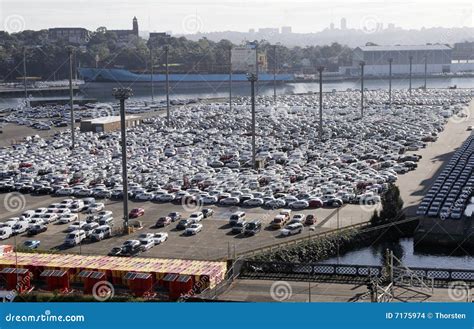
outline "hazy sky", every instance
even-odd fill
[[[332,21],[338,28],[341,17],[346,17],[348,28],[359,28],[364,24],[376,21],[395,24],[405,28],[415,28],[440,26],[447,27],[473,26],[473,1],[437,1],[422,0],[412,1],[362,1],[338,0],[334,1],[304,0],[203,0],[168,0],[164,1],[154,0],[97,0],[93,1],[83,0],[0,0],[0,17],[2,21],[0,28],[12,32],[25,29],[41,29],[51,27],[85,27],[94,31],[98,26],[105,26],[110,29],[130,29],[132,16],[138,17],[140,30],[157,31],[173,31],[173,33],[187,33],[231,30],[238,31],[246,31],[250,28],[292,26],[294,32],[316,32],[328,27]]]

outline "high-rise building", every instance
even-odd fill
[[[340,25],[341,30],[343,30],[347,29],[347,22],[346,18],[341,18]]]
[[[281,29],[281,33],[284,34],[291,34],[292,32],[292,27],[290,26],[282,26]]]

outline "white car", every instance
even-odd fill
[[[192,224],[186,228],[184,234],[189,235],[195,235],[200,232],[202,231],[203,224],[202,226],[202,224],[194,223]]]
[[[261,206],[265,203],[264,202],[262,198],[255,198],[244,201],[243,204],[245,206],[254,207]]]
[[[78,220],[78,215],[76,214],[70,213],[68,214],[62,215],[59,219],[59,223],[64,224],[76,221]]]
[[[290,224],[280,231],[281,235],[284,236],[288,236],[298,234],[302,232],[303,230],[303,224],[299,223],[292,223],[294,224]]]
[[[104,203],[94,203],[88,206],[88,212],[92,213],[95,212],[99,212],[103,210],[105,206]]]
[[[24,220],[28,221],[31,220],[31,219],[35,213],[36,212],[32,210],[28,210],[26,211],[20,216],[20,220]]]
[[[154,247],[155,243],[153,239],[140,239],[140,246],[142,251],[146,251],[152,249],[150,248]]]
[[[215,196],[206,196],[201,198],[201,202],[205,205],[214,204],[218,202],[218,198]]]
[[[293,209],[305,209],[309,207],[309,203],[307,201],[303,200],[297,200],[299,201],[295,201],[289,204],[289,207]]]
[[[49,213],[42,215],[42,217],[46,223],[51,223],[57,220],[59,217],[57,213]]]
[[[204,216],[202,212],[195,212],[191,214],[189,218],[191,220],[195,223],[202,221],[204,218]]]
[[[66,230],[66,232],[72,232],[77,230],[81,230],[87,223],[86,221],[81,221],[71,224]]]
[[[145,192],[138,194],[135,198],[136,200],[143,201],[148,201],[153,200],[154,196],[152,193],[146,192]]]
[[[159,195],[154,199],[161,202],[169,202],[174,201],[175,197],[175,195],[166,193],[164,194]]]
[[[306,218],[306,215],[302,214],[295,214],[291,220],[292,223],[301,223],[303,224]]]
[[[224,205],[238,205],[240,203],[240,199],[237,197],[228,197],[221,200],[220,200],[219,204]]]
[[[45,214],[48,210],[47,208],[41,207],[43,208],[39,208],[35,210],[35,214]]]
[[[168,233],[164,232],[159,232],[161,233],[155,233],[153,238],[152,238],[155,244],[156,245],[160,244],[164,242],[168,239]]]

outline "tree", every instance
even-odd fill
[[[403,220],[405,217],[402,210],[403,208],[403,201],[400,196],[400,192],[398,186],[394,185],[395,184],[390,184],[388,189],[386,193],[382,197],[382,209],[380,212],[380,221],[383,223],[398,221]]]

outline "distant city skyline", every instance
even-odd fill
[[[129,28],[131,17],[137,16],[141,31],[171,31],[175,34],[192,34],[198,32],[231,31],[247,32],[251,29],[291,27],[292,33],[305,33],[318,32],[328,28],[334,23],[334,28],[340,29],[342,23],[348,29],[363,29],[373,25],[382,24],[385,28],[389,25],[409,29],[417,29],[435,27],[474,27],[473,18],[473,6],[471,1],[459,1],[452,3],[425,0],[388,2],[367,0],[361,4],[347,0],[334,2],[299,0],[241,0],[227,0],[200,2],[189,0],[162,1],[140,0],[134,2],[121,0],[99,0],[95,1],[77,0],[47,0],[36,2],[21,0],[2,0],[0,4],[1,29],[10,31],[13,19],[15,28],[38,30],[53,27],[82,27],[93,30],[102,25],[110,29],[120,29]],[[344,17],[345,23],[341,21]]]

